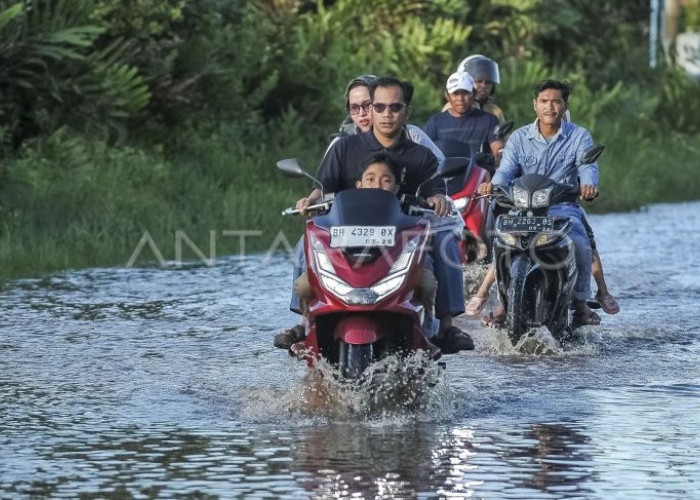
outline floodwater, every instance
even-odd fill
[[[557,499],[700,498],[700,226],[700,203],[652,206],[638,213],[591,216],[611,290],[618,298],[623,311],[584,331],[580,342],[539,356],[514,351],[499,333],[466,320],[461,323],[475,336],[476,351],[445,357],[446,367],[435,384],[426,385],[419,405],[370,410],[362,394],[340,392],[311,409],[305,405],[316,386],[306,376],[306,367],[270,345],[273,334],[295,320],[286,309],[290,280],[290,265],[284,256],[221,259],[214,267],[90,269],[4,283],[0,292],[0,498],[488,498]]]

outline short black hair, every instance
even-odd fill
[[[536,100],[539,94],[545,90],[550,89],[560,90],[562,92],[562,96],[565,103],[568,104],[568,99],[573,89],[571,84],[567,81],[563,81],[552,79],[545,79],[537,83],[535,87],[535,92],[534,96]]]
[[[409,106],[413,97],[414,89],[413,85],[407,81],[402,81],[397,78],[390,76],[378,77],[369,87],[370,97],[373,101],[376,88],[381,87],[387,88],[385,87],[397,86],[401,88],[404,103]]]
[[[361,172],[358,181],[361,181],[363,175],[370,165],[378,163],[387,165],[392,174],[397,185],[401,184],[403,175],[403,170],[392,155],[386,152],[380,152],[371,154],[365,158],[361,165]]]

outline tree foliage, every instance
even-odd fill
[[[27,0],[23,2],[0,2],[0,121],[5,140],[6,151],[28,137],[49,133],[58,126],[66,124],[83,131],[104,136],[125,134],[125,119],[136,115],[143,110],[149,99],[149,92],[142,78],[135,69],[122,63],[121,57],[125,44],[118,39],[100,50],[95,45],[95,40],[106,31],[103,27],[89,23],[90,3],[82,0]]]
[[[159,143],[172,136],[171,130],[234,120],[253,137],[260,137],[260,129],[293,109],[314,129],[329,131],[342,115],[342,90],[349,79],[360,73],[393,74],[411,80],[416,86],[414,119],[420,122],[440,106],[444,82],[459,60],[472,53],[485,53],[501,63],[503,81],[497,96],[520,117],[521,103],[537,77],[552,76],[575,79],[578,89],[591,89],[590,98],[603,100],[608,89],[636,87],[629,95],[654,93],[676,99],[693,89],[675,78],[667,67],[655,73],[647,68],[647,8],[645,0],[605,0],[592,4],[584,0],[410,0],[403,2],[383,0],[26,0],[18,2],[0,1],[0,75],[2,126],[18,139],[47,132],[60,125],[120,136],[130,128],[157,134]],[[684,124],[698,121],[680,104]],[[127,122],[142,112],[145,119]]]

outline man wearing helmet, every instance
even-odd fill
[[[496,85],[500,83],[499,68],[497,63],[491,59],[485,56],[476,54],[468,57],[461,61],[456,71],[466,72],[470,74],[474,81],[474,99],[481,110],[492,114],[498,118],[499,122],[504,122],[505,118],[502,110],[494,101],[492,97],[495,92]]]

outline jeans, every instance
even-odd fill
[[[433,234],[432,247],[430,254],[433,262],[432,269],[438,284],[435,302],[435,315],[438,319],[457,316],[464,312],[464,287],[459,248],[459,239],[453,231],[448,230],[438,232]]]
[[[576,264],[578,275],[574,288],[574,294],[576,299],[581,300],[589,299],[590,293],[591,268],[592,256],[591,241],[587,233],[584,223],[585,215],[583,211],[578,205],[570,204],[552,205],[547,212],[551,216],[559,216],[571,218],[572,226],[569,234],[574,244]]]
[[[289,309],[298,314],[302,314],[300,306],[300,301],[294,285],[297,279],[306,271],[307,265],[305,258],[304,245],[304,236],[302,235],[294,248],[294,265],[292,283],[292,292]]]

